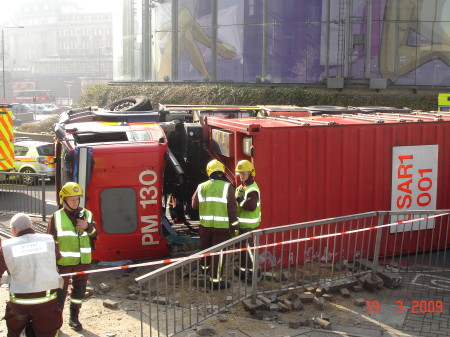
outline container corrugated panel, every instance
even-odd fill
[[[450,158],[446,154],[450,153],[450,122],[418,122],[399,123],[387,122],[383,124],[334,118],[319,121],[336,121],[339,125],[320,125],[300,126],[284,122],[269,120],[245,120],[230,122],[228,128],[236,131],[236,161],[241,159],[239,151],[239,140],[245,133],[253,138],[253,160],[256,170],[256,180],[261,190],[262,200],[262,228],[277,226],[378,210],[391,210],[392,165],[393,147],[437,144],[439,148],[436,209],[450,208]],[[385,246],[386,255],[403,248],[397,243],[399,239],[386,232],[389,241]],[[209,124],[227,128],[226,121],[208,120]],[[414,231],[411,237],[413,241],[423,231]],[[254,132],[240,132],[245,125]],[[228,167],[236,163],[227,162]],[[431,247],[420,247],[426,249]]]

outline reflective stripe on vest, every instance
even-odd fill
[[[246,188],[244,194],[243,200],[238,206],[238,219],[240,228],[244,228],[253,229],[258,227],[261,221],[260,192],[258,185],[254,182]],[[257,207],[252,211],[248,211],[242,208],[243,205],[247,199],[248,194],[252,192],[258,192],[258,198]],[[236,189],[236,195],[238,195],[238,189]]]
[[[58,260],[58,265],[66,266],[70,265],[85,264],[91,263],[91,253],[90,238],[86,231],[79,235],[76,231],[76,227],[72,223],[63,209],[56,212],[54,217],[57,234],[57,240],[59,244],[59,247],[62,258]],[[89,210],[85,209],[86,219],[87,222],[92,222],[92,214]]]
[[[50,289],[55,289],[59,287],[59,281],[60,277],[55,264],[56,259],[54,238],[50,234],[30,233],[12,238],[1,242],[4,259],[10,274],[9,285],[9,292],[18,294],[42,292]]]
[[[227,199],[230,183],[220,180],[209,180],[199,185],[198,190],[200,224],[205,227],[218,228],[229,228],[228,207],[228,199]]]
[[[57,295],[56,291],[55,293],[50,293],[50,289],[46,291],[46,295],[45,297],[37,298],[17,298],[14,293],[10,293],[10,301],[17,304],[29,305],[40,304],[48,302],[54,299],[56,299]]]

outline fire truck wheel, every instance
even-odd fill
[[[21,176],[22,182],[24,185],[31,186],[35,185],[37,180],[35,176],[23,175],[25,176]],[[27,174],[32,174],[36,172],[30,168],[24,168],[19,172]]]
[[[145,96],[131,96],[113,102],[105,107],[106,110],[115,111],[148,111],[152,110],[152,105],[149,99]]]

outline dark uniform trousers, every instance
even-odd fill
[[[253,262],[251,258],[250,259],[250,255],[254,256],[254,250],[251,250],[247,251],[241,251],[240,254],[240,267],[244,272],[244,270],[251,271],[253,270]],[[243,248],[253,247],[253,239],[251,238],[245,240],[241,242],[240,246],[241,250]],[[248,228],[244,228],[246,229],[240,229],[239,232],[241,234],[245,234],[252,231],[256,229]]]
[[[6,306],[5,318],[8,331],[7,337],[19,337],[24,329],[29,324],[30,320],[35,335],[39,337],[55,337],[63,322],[61,309],[58,304],[56,299],[40,304],[19,304],[11,302],[8,302]],[[38,292],[40,293],[20,294],[15,294],[17,298],[40,298],[46,296],[46,292]],[[53,294],[56,290],[52,290]]]
[[[201,225],[199,227],[200,245],[202,250],[206,249],[223,242],[230,238],[230,230],[227,228],[221,228],[205,227]],[[215,279],[217,277],[217,273],[219,261],[219,255],[213,255],[215,256],[205,258],[204,266],[210,267],[209,275]]]
[[[59,304],[63,309],[64,304],[68,291],[70,281],[72,279],[71,298],[79,300],[83,300],[85,296],[86,288],[89,274],[81,274],[83,275],[65,276],[63,277],[64,283],[63,289],[58,289],[58,297],[57,299]],[[58,272],[61,274],[72,273],[90,270],[91,269],[89,264],[80,264],[72,266],[58,266]],[[81,304],[77,305],[77,304],[72,303],[72,305],[76,305],[81,307]]]

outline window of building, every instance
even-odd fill
[[[255,13],[255,4],[254,0],[249,0],[248,4],[249,16],[253,16]]]

